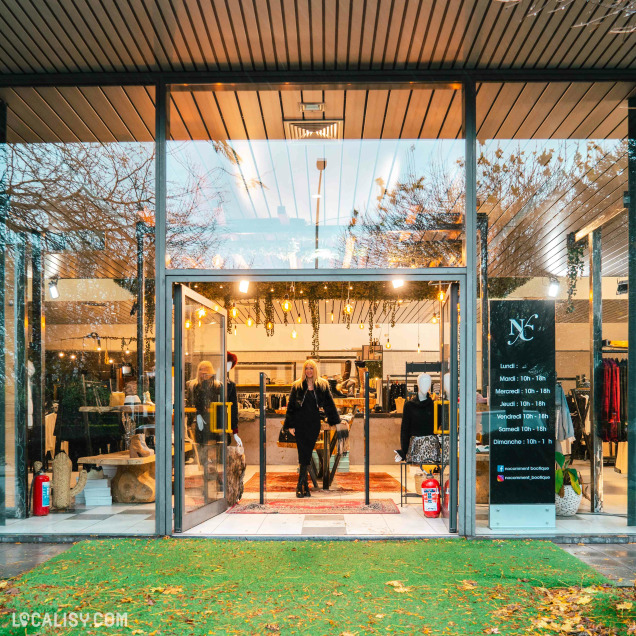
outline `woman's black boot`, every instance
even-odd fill
[[[296,496],[297,498],[301,498],[305,496],[304,492],[303,471],[303,466],[299,466],[299,474],[298,481],[296,489]],[[305,473],[306,475],[306,470]]]
[[[311,497],[311,495],[308,483],[308,466],[303,466],[303,492],[305,497]]]

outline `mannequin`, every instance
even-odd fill
[[[451,382],[450,373],[448,372],[444,374],[443,379],[443,389],[444,397],[447,399],[451,398],[450,397],[450,386]]]
[[[423,373],[418,376],[417,381],[418,393],[417,397],[405,403],[403,413],[400,438],[401,448],[395,451],[395,462],[405,461],[411,437],[418,437],[430,435],[434,434],[434,403],[430,396],[430,390],[432,383],[430,375]]]
[[[243,446],[241,438],[238,435],[238,403],[236,385],[234,382],[229,379],[229,373],[236,364],[238,360],[236,355],[228,351],[226,356],[227,364],[226,366],[228,375],[227,380],[227,401],[231,403],[231,421],[233,436],[237,446],[241,447]]]

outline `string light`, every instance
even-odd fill
[[[58,354],[59,357],[62,358],[65,356],[65,353],[62,351],[61,350]]]
[[[237,328],[238,327],[234,326],[234,336],[238,335],[237,334]]]
[[[190,329],[191,327],[191,322],[190,320],[186,320],[185,323],[185,327],[186,329]]]
[[[365,328],[365,327],[364,323],[360,323],[359,326],[359,327],[361,330]]]
[[[249,314],[246,322],[246,326],[248,327],[252,327],[254,325],[254,321]]]
[[[293,329],[291,333],[291,337],[292,339],[296,339],[298,334],[297,333],[295,329]]]
[[[299,325],[302,321],[301,317],[299,314],[297,318],[297,323],[299,323]]]
[[[350,316],[351,312],[352,314],[353,308],[348,298],[347,303],[344,308],[345,313],[349,314]]]
[[[273,328],[273,323],[270,321],[268,321],[266,325],[266,327],[269,331],[270,330]]]
[[[438,293],[437,297],[440,302],[443,302],[445,299],[445,292],[441,290]]]
[[[206,310],[203,308],[201,308],[197,310],[197,313],[200,319],[206,315]]]
[[[75,354],[71,354],[70,357],[70,359],[74,360],[76,359],[76,355]]]
[[[433,324],[437,324],[439,321],[437,314],[435,313],[432,318],[431,321]]]
[[[285,295],[285,297],[281,304],[281,306],[282,310],[286,313],[290,311],[292,306],[291,302],[288,295]]]
[[[238,314],[238,310],[234,302],[232,305],[232,307],[230,313],[230,314],[232,318],[236,318]]]

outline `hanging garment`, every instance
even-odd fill
[[[557,450],[564,454],[570,454],[572,441],[575,439],[575,434],[571,415],[567,400],[561,384],[557,384],[556,393],[556,428]]]

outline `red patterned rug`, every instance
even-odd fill
[[[305,499],[284,499],[272,500],[262,505],[257,500],[244,500],[226,511],[229,514],[344,514],[399,514],[399,510],[395,502],[389,499],[370,500],[369,506],[365,505],[364,501],[346,500],[331,501],[322,499]]]
[[[337,472],[329,492],[364,492],[365,481],[363,472],[352,472],[350,473],[338,473]],[[266,491],[274,493],[287,492],[294,493],[298,479],[298,473],[268,472],[266,478]],[[371,472],[370,477],[370,492],[399,492],[401,483],[387,473],[383,472]],[[255,473],[245,484],[244,492],[259,492],[259,474]],[[321,488],[322,481],[318,479]]]

